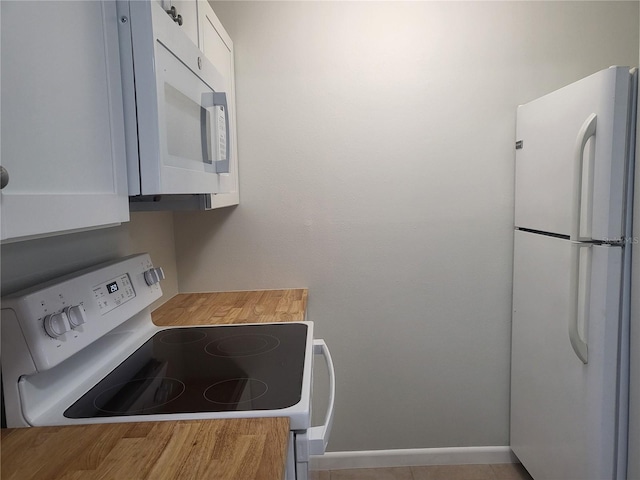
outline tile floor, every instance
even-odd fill
[[[483,465],[446,465],[359,469],[336,470],[326,471],[311,471],[310,480],[533,480],[520,464],[497,464]]]

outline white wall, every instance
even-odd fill
[[[162,282],[163,297],[156,301],[154,307],[162,304],[177,293],[177,277],[173,228],[173,215],[169,212],[154,213],[131,213],[131,221],[120,226],[3,245],[0,250],[1,266],[1,289],[3,296],[28,286],[108,260],[135,253],[149,252],[155,265],[163,266],[168,278]]]
[[[304,286],[310,289],[309,316],[331,348],[338,371],[337,411],[330,451],[508,444],[514,132],[515,106],[613,64],[638,63],[638,3],[625,2],[213,2],[214,9],[235,41],[241,198],[238,208],[174,216],[180,291],[201,291]]]

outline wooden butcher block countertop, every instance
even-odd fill
[[[1,480],[104,479],[150,480],[155,479],[278,480],[284,477],[288,440],[289,418],[256,418],[246,419],[119,423],[56,427],[42,427],[2,430],[1,445]],[[307,289],[265,291],[178,294],[151,314],[155,324],[166,326],[304,321],[307,299]]]
[[[120,423],[57,427],[42,427],[2,430],[1,442],[2,456],[1,479],[6,480],[92,479],[127,480],[193,480],[214,479],[218,480],[283,479],[290,421],[286,418],[259,418],[226,420]]]
[[[153,312],[152,317],[155,324],[162,326],[223,324],[304,321],[308,294],[307,289],[289,289],[285,290],[251,291],[241,292],[204,293],[179,294]]]

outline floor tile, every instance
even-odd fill
[[[532,478],[521,464],[518,463],[514,464],[495,464],[491,465],[495,475],[496,480],[532,480]]]
[[[445,465],[425,466],[411,467],[414,480],[495,480],[495,476],[494,471],[491,466],[482,464],[483,465]]]
[[[331,470],[330,480],[413,480],[411,469],[410,467],[396,467],[392,468],[376,468],[336,470]]]

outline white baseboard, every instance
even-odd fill
[[[460,447],[438,448],[404,449],[342,452],[328,452],[322,456],[315,456],[310,459],[310,470],[333,470],[357,468],[368,468],[437,465],[487,464],[510,463],[518,463],[517,459],[508,446],[491,446],[487,447]]]

